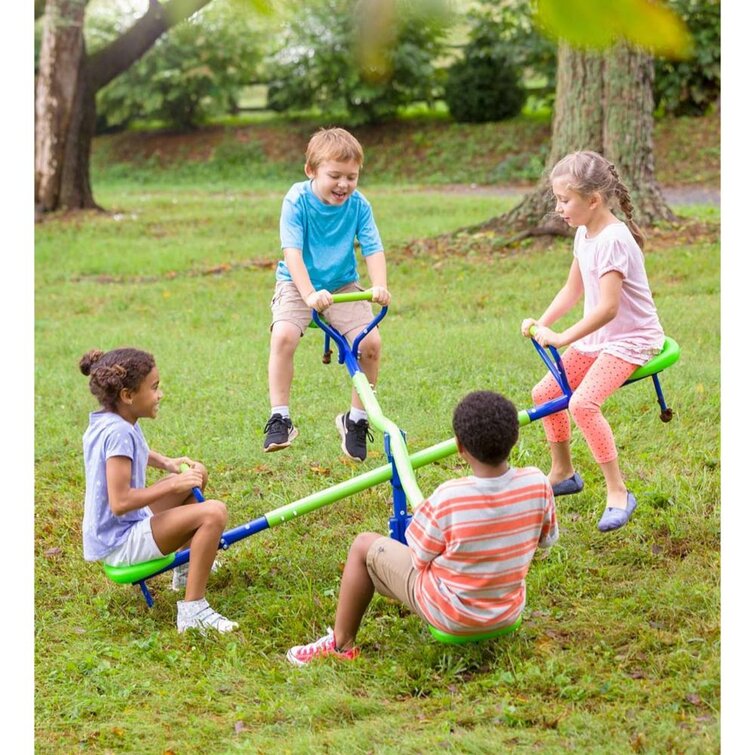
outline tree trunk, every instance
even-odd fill
[[[71,151],[76,145],[71,143],[71,133],[80,127],[82,120],[82,94],[86,56],[83,35],[85,0],[47,0],[36,89],[35,168],[35,204],[40,211],[56,210],[60,203],[65,181],[72,180]]]
[[[36,90],[35,115],[35,202],[37,213],[65,209],[83,209],[98,208],[92,193],[90,177],[90,156],[96,121],[96,93],[141,57],[164,32],[208,4],[211,0],[172,0],[164,5],[151,0],[147,11],[132,27],[106,47],[91,56],[86,55],[83,30],[85,9],[88,0],[47,0]]]
[[[472,228],[463,229],[466,233],[492,230],[517,241],[529,236],[546,235],[570,235],[574,232],[554,212],[554,201],[547,176],[552,166],[565,155],[576,150],[594,150],[613,162],[630,192],[635,210],[634,219],[641,226],[675,218],[663,198],[655,178],[653,146],[653,61],[650,56],[622,43],[603,53],[579,51],[562,42],[559,46],[556,93],[550,151],[544,175],[534,190],[507,214],[493,218]]]
[[[603,154],[615,164],[618,172],[630,192],[635,210],[635,218],[639,225],[651,226],[660,220],[674,220],[675,216],[665,202],[655,177],[653,134],[653,90],[654,66],[652,57],[631,48],[627,45],[619,45],[606,57],[605,84],[605,100],[607,104],[604,115]]]

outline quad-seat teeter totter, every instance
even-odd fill
[[[226,549],[236,542],[264,530],[289,521],[384,482],[391,481],[393,496],[393,514],[388,523],[389,533],[392,538],[405,543],[405,531],[411,519],[408,509],[417,507],[424,499],[414,475],[414,469],[450,456],[457,451],[455,437],[409,455],[403,431],[392,421],[384,416],[373,390],[359,365],[359,346],[363,339],[385,316],[388,308],[384,306],[368,325],[360,332],[351,344],[313,309],[313,324],[325,332],[324,363],[330,363],[332,341],[338,346],[338,362],[345,364],[372,426],[384,434],[384,449],[389,463],[273,510],[258,518],[225,532],[219,542],[218,549]],[[139,584],[148,606],[154,604],[145,580],[188,562],[190,550],[184,549],[160,559],[129,566],[104,566],[106,576],[120,584]],[[572,393],[557,350],[548,346],[549,353],[533,340],[535,348],[563,391],[563,396],[519,413],[519,422],[522,426],[567,408]],[[674,340],[667,337],[662,352],[633,373],[624,385],[652,376],[661,411],[661,419],[667,423],[672,418],[672,410],[667,407],[657,374],[679,360],[680,348]],[[450,645],[489,639],[514,632],[521,624],[521,615],[514,624],[492,632],[469,635],[450,634],[428,625],[433,638]],[[352,301],[373,299],[371,290],[332,295],[335,304]],[[196,487],[193,492],[198,501],[204,500]]]

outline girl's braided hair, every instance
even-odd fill
[[[80,372],[89,378],[89,389],[103,407],[114,412],[121,390],[125,389],[136,391],[144,379],[156,365],[152,354],[133,348],[117,348],[106,353],[94,348],[82,356],[79,363]]]
[[[633,218],[634,209],[628,189],[619,176],[614,164],[595,151],[577,151],[567,155],[555,164],[550,173],[551,183],[556,177],[569,176],[569,188],[583,196],[598,193],[612,210],[617,204],[625,218],[627,226],[640,247],[644,247],[645,237]]]

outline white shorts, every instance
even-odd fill
[[[151,524],[151,511],[150,516],[141,520],[130,529],[126,540],[112,551],[103,559],[104,563],[114,566],[125,566],[148,561],[163,557],[164,555],[157,546],[152,533]]]

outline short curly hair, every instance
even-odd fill
[[[96,349],[91,350],[80,358],[79,367],[82,374],[90,377],[89,388],[103,408],[114,411],[121,391],[126,388],[135,392],[156,364],[153,355],[147,352],[133,348],[119,348],[106,352]]]
[[[500,394],[492,391],[479,390],[469,393],[456,406],[453,416],[453,430],[459,442],[473,457],[484,464],[497,465],[508,459],[511,450],[518,440],[519,430],[518,411],[512,402]]]

